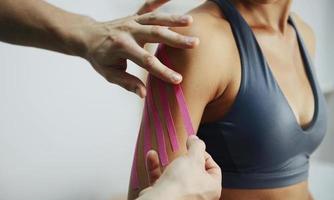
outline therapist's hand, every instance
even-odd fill
[[[140,193],[139,200],[152,199],[156,198],[157,199],[172,199],[174,200],[183,199],[181,200],[190,199],[214,200],[219,198],[221,194],[221,182],[222,178],[221,171],[219,167],[208,153],[206,152],[204,143],[195,136],[191,136],[187,142],[188,153],[184,156],[180,157],[175,160],[167,167],[163,173],[161,173],[158,155],[154,150],[148,152],[146,159],[148,174],[151,185],[151,187],[147,188]]]
[[[46,1],[40,0],[27,1],[23,0],[0,0],[0,41],[19,45],[35,47],[55,51],[66,54],[83,57],[90,62],[94,69],[110,82],[117,84],[126,89],[136,93],[143,98],[146,94],[146,90],[142,81],[136,77],[126,72],[128,58],[151,73],[159,78],[172,83],[180,83],[182,78],[181,76],[165,66],[154,56],[148,52],[142,47],[147,43],[164,43],[174,47],[185,48],[194,48],[199,42],[197,38],[183,36],[168,29],[168,27],[185,26],[189,26],[192,22],[191,16],[181,16],[168,14],[156,13],[150,12],[168,1],[166,0],[147,0],[135,15],[130,16],[111,21],[103,22],[99,22],[88,16],[72,13],[52,5]]]
[[[176,84],[180,83],[182,79],[181,75],[168,68],[159,61],[155,56],[151,54],[143,48],[146,43],[164,43],[171,46],[181,48],[193,48],[199,43],[198,38],[183,36],[168,29],[168,27],[185,26],[189,26],[193,20],[191,16],[184,16],[151,12],[151,11],[168,1],[164,0],[149,0],[140,8],[137,14],[119,19],[102,23],[93,20],[82,30],[82,34],[86,49],[83,56],[91,63],[95,70],[110,82],[118,85],[128,90],[137,94],[141,97],[145,97],[146,93],[146,89],[144,83],[138,78],[126,72],[127,66],[127,59],[131,60],[157,77],[165,81]]]

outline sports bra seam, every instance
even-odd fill
[[[257,178],[269,178],[286,177],[296,175],[303,173],[308,172],[309,166],[309,164],[307,164],[303,166],[298,168],[286,171],[281,172],[265,173],[256,173],[250,172],[246,173],[238,172],[224,172],[223,170],[223,175],[241,176],[251,176]]]

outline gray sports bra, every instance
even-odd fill
[[[275,79],[268,65],[252,30],[234,6],[227,0],[216,0],[230,24],[240,55],[242,71],[240,88],[234,103],[226,115],[220,120],[208,123],[200,124],[198,135],[207,144],[207,150],[223,170],[223,188],[242,188],[246,189],[259,188],[273,188],[286,186],[307,180],[310,154],[314,151],[321,142],[326,131],[326,114],[325,101],[314,74],[311,60],[308,54],[304,43],[291,17],[287,20],[293,26],[297,33],[298,42],[307,76],[311,85],[315,102],[315,111],[311,123],[305,128],[300,127],[290,106]]]

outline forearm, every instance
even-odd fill
[[[20,45],[29,46],[47,49],[71,55],[82,55],[85,48],[80,38],[81,33],[80,32],[80,27],[94,20],[84,16],[67,12],[61,9],[51,5],[44,1],[40,0],[0,0],[0,40],[6,42]]]

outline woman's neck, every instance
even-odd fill
[[[262,29],[265,30],[283,34],[285,33],[288,23],[287,23],[290,11],[292,0],[278,0],[272,3],[261,3],[261,1],[256,2],[255,0],[231,0],[231,1],[252,28]]]

